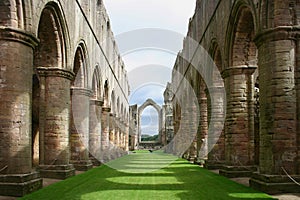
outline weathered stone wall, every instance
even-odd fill
[[[245,0],[223,1],[202,1],[198,0],[195,14],[190,20],[188,33],[183,45],[183,49],[179,54],[173,70],[172,84],[176,91],[173,103],[175,135],[178,130],[178,125],[184,126],[185,119],[181,119],[182,113],[186,113],[183,109],[185,105],[178,105],[178,99],[182,99],[188,87],[187,81],[197,95],[200,109],[200,122],[198,130],[198,155],[204,140],[207,139],[208,149],[207,167],[220,168],[220,173],[228,177],[254,175],[250,182],[252,187],[272,193],[296,190],[296,185],[288,178],[287,174],[292,175],[296,180],[299,176],[299,118],[298,63],[299,56],[298,47],[299,2],[274,0],[270,1]],[[220,137],[216,137],[213,129],[222,127],[222,118],[225,118],[224,127]],[[259,91],[259,103],[254,99],[255,91]],[[210,58],[205,57],[205,53],[200,53],[202,48],[207,52]],[[192,41],[199,43],[199,47],[195,48]],[[226,92],[226,96],[222,97],[222,87]],[[210,60],[214,62],[215,68],[210,65]],[[216,143],[211,150],[210,145]],[[257,166],[258,172],[253,174]],[[195,149],[193,143],[190,148]],[[191,150],[186,153],[191,154]]]
[[[90,168],[92,163],[96,165],[122,155],[128,150],[129,118],[129,109],[128,98],[129,90],[127,74],[111,29],[109,18],[101,0],[96,1],[80,0],[72,1],[56,0],[52,1],[44,0],[23,1],[19,0],[2,0],[0,4],[0,106],[0,194],[18,196],[31,192],[41,187],[42,182],[40,176],[63,179],[74,175],[74,167],[79,170],[86,170]],[[39,168],[40,174],[36,172],[35,167]],[[109,133],[115,133],[110,137]]]

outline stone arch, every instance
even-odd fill
[[[101,75],[100,70],[98,65],[97,64],[94,70],[92,81],[92,90],[93,94],[92,98],[96,100],[102,100],[101,95],[101,77],[100,79]]]
[[[23,29],[25,24],[24,21],[25,21],[24,12],[24,8],[23,1],[21,0],[2,0],[0,2],[1,18],[0,25]]]
[[[103,99],[104,103],[104,107],[110,107],[109,102],[109,84],[108,80],[105,80],[104,86]]]
[[[222,86],[223,84],[223,80],[217,80],[217,77],[220,77],[216,74],[222,73],[222,72],[224,69],[223,59],[222,52],[217,42],[216,38],[213,38],[211,42],[211,46],[209,50],[209,54],[214,62],[217,68],[210,69],[215,71],[213,71],[211,72],[212,78],[212,84],[216,86]],[[215,69],[219,70],[218,71],[214,70]]]
[[[67,58],[66,43],[67,45],[66,34],[67,36],[65,29],[62,25],[63,18],[62,18],[59,10],[57,5],[52,2],[47,4],[43,10],[40,18],[37,35],[40,41],[40,42],[36,50],[35,61],[35,65],[39,67],[43,67],[65,69],[67,68]]]
[[[118,113],[116,113],[119,118],[120,116],[120,99],[118,96],[116,104],[116,112]]]
[[[161,121],[160,116],[161,108],[155,101],[151,99],[147,99],[146,102],[143,103],[138,109],[138,128],[137,126],[138,130],[138,134],[139,142],[141,142],[141,115],[145,108],[149,106],[151,106],[157,111],[159,119],[158,122],[160,122]],[[159,127],[159,131],[161,128],[162,127]]]
[[[227,52],[225,53],[227,62],[223,63],[226,66],[222,73],[223,77],[225,80],[227,107],[225,125],[225,159],[228,166],[231,165],[239,166],[244,165],[253,166],[256,154],[254,148],[254,94],[254,87],[253,74],[257,68],[257,48],[254,42],[254,38],[258,28],[256,12],[251,2],[240,0],[242,1],[236,1],[232,9],[227,30],[227,42],[225,45]],[[224,174],[229,173],[225,166],[221,173]],[[238,112],[234,111],[237,107],[240,108]]]
[[[111,93],[111,112],[114,114],[116,114],[117,111],[116,106],[116,98],[115,100],[116,97],[114,89]]]
[[[50,158],[46,161],[44,154],[47,152],[42,148],[46,145],[43,138],[40,139],[40,132],[44,135],[48,130],[44,130],[48,122],[51,123],[56,120],[49,120],[46,122],[47,118],[52,119],[51,116],[42,116],[46,121],[40,121],[40,115],[46,115],[48,108],[44,108],[49,102],[48,98],[52,98],[51,103],[56,104],[61,100],[53,98],[52,93],[59,93],[60,91],[53,89],[58,86],[53,86],[53,80],[57,77],[61,77],[68,81],[62,81],[62,85],[67,84],[67,90],[69,90],[69,79],[73,79],[73,74],[67,71],[63,71],[66,62],[65,59],[66,58],[64,29],[61,25],[62,18],[60,16],[60,11],[55,3],[48,3],[43,9],[41,13],[37,31],[37,36],[39,40],[39,43],[34,52],[34,73],[32,79],[32,143],[33,165],[36,166],[42,163],[47,162],[52,159]],[[16,3],[18,17],[24,18],[25,11],[23,5],[23,1],[17,0]],[[64,109],[57,105],[57,110],[59,112]],[[25,23],[18,20],[19,28],[22,28],[20,23]],[[47,86],[41,90],[40,84]],[[67,99],[63,99],[62,101],[69,101],[69,96]],[[40,129],[40,124],[42,124],[42,129]],[[54,157],[57,152],[52,154]],[[22,11],[18,11],[18,9],[22,9]],[[56,107],[53,105],[49,107]],[[42,140],[44,143],[40,143]]]
[[[41,11],[37,31],[37,36],[39,40],[39,43],[34,53],[34,61],[35,73],[33,76],[33,89],[32,102],[40,102],[35,105],[33,103],[32,114],[33,126],[32,130],[33,146],[37,148],[37,136],[34,134],[39,134],[39,159],[40,169],[42,176],[45,172],[44,165],[69,165],[69,136],[70,114],[70,83],[74,76],[73,72],[66,70],[67,63],[66,60],[68,52],[66,46],[66,27],[62,25],[63,17],[61,10],[57,4],[53,2],[49,2]],[[71,176],[73,168],[69,168],[70,175],[62,174],[62,176]],[[40,122],[37,128],[34,124],[35,122]],[[53,133],[59,135],[59,137],[52,137]],[[37,154],[35,149],[33,149],[33,155]],[[43,85],[45,87],[39,87],[39,85]],[[49,172],[50,176],[54,175]],[[35,119],[37,115],[39,118]]]
[[[72,86],[78,88],[88,88],[88,71],[87,73],[88,66],[88,62],[86,48],[84,42],[80,42],[75,52],[73,67],[73,71],[75,75],[75,78],[73,82],[72,81]]]
[[[255,44],[253,40],[257,31],[258,24],[257,20],[257,16],[256,12],[254,8],[253,2],[248,2],[244,0],[236,1],[232,8],[229,21],[227,28],[225,48],[225,57],[227,60],[227,62],[223,63],[225,69],[232,66],[249,66],[256,62],[257,53]],[[244,47],[246,50],[245,52]]]
[[[75,51],[73,65],[73,71],[75,75],[75,79],[71,82],[71,103],[72,107],[71,114],[71,127],[70,133],[71,145],[71,163],[74,164],[74,167],[79,170],[84,171],[90,168],[91,164],[89,160],[89,155],[88,151],[89,145],[89,119],[90,99],[94,92],[88,88],[88,74],[87,69],[89,68],[88,63],[88,57],[84,41],[81,41],[78,45]]]
[[[220,77],[219,75],[224,69],[222,52],[220,48],[216,38],[211,41],[211,46],[209,52],[210,55],[213,60],[216,67],[214,71],[212,71],[212,85],[205,91],[206,95],[203,94],[201,98],[206,98],[206,109],[202,106],[200,110],[205,110],[205,114],[206,118],[200,117],[202,122],[207,125],[208,131],[212,126],[222,130],[221,135],[215,135],[214,132],[207,131],[207,137],[202,139],[206,144],[205,148],[211,149],[208,153],[206,149],[204,155],[207,156],[207,160],[206,164],[208,168],[213,166],[217,168],[224,164],[225,158],[225,146],[224,129],[222,121],[225,115],[223,108],[225,103],[225,98],[222,92],[224,85],[224,79],[216,79]],[[203,87],[206,88],[205,83],[202,83]],[[204,104],[204,99],[200,100]],[[214,119],[210,118],[215,115]],[[214,120],[213,124],[210,123]],[[202,127],[202,130],[206,129]],[[199,156],[203,158],[203,155]]]

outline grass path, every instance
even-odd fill
[[[273,199],[267,195],[222,177],[207,170],[191,164],[184,160],[180,159],[176,159],[172,156],[161,153],[155,153],[143,152],[141,153],[131,154],[110,163],[109,166],[105,165],[93,169],[87,172],[49,186],[43,189],[22,198],[22,200],[33,200],[37,199],[48,200],[58,200],[62,199],[71,200],[103,200],[116,200],[120,199],[125,200],[169,200],[181,199],[200,200],[245,199]],[[172,164],[168,165],[172,160],[176,160]],[[110,167],[118,168],[119,170],[114,169]]]

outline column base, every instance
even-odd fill
[[[219,170],[219,174],[228,178],[248,177],[251,177],[253,173],[257,171],[257,167],[255,166],[224,166]]]
[[[93,166],[101,166],[102,164],[98,159],[92,156],[90,156],[90,160],[91,160]]]
[[[4,175],[0,175],[0,195],[7,196],[11,196],[20,197],[33,192],[42,188],[43,182],[41,177],[40,179],[40,175],[37,171],[29,174],[20,174]]]
[[[204,168],[208,169],[209,170],[218,170],[223,168],[224,164],[224,163],[217,162],[213,162],[206,160],[204,164]]]
[[[197,157],[196,156],[192,156],[190,155],[187,160],[191,162],[195,162],[197,159]]]
[[[86,171],[90,170],[93,166],[91,161],[89,160],[85,160],[87,161],[70,161],[74,166],[75,169],[79,171]]]
[[[60,179],[63,180],[70,177],[75,175],[75,169],[73,165],[71,164],[69,165],[40,165],[39,168],[41,176],[41,177],[46,178]]]
[[[296,193],[299,192],[299,185],[298,185],[291,180],[288,176],[280,175],[270,175],[260,174],[256,172],[257,173],[253,173],[252,177],[249,181],[251,187],[257,190],[259,190],[269,194],[292,193]],[[298,182],[300,182],[300,175],[295,175],[297,176],[291,176]]]

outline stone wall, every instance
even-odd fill
[[[200,117],[197,138],[197,151],[195,153],[194,142],[184,156],[188,158],[190,154],[197,154],[199,160],[206,159],[206,167],[220,169],[220,174],[230,177],[251,176],[250,186],[270,193],[287,192],[297,191],[297,185],[287,176],[289,175],[298,181],[300,172],[299,135],[299,111],[298,60],[300,56],[298,51],[299,17],[300,2],[275,0],[269,1],[245,0],[223,1],[204,1],[198,0],[194,16],[190,19],[188,32],[183,45],[183,50],[179,53],[173,70],[172,83],[175,93],[175,97],[173,101],[175,135],[180,133],[180,126],[184,126],[186,119],[182,119],[186,110],[185,105],[180,105],[180,100],[184,98],[185,92],[190,86],[198,98],[199,109],[197,111]],[[208,156],[203,156],[204,149],[208,149]],[[255,98],[255,91],[259,93],[259,99]]]
[[[102,1],[91,1],[85,0],[67,1],[57,0],[51,1],[45,0],[22,1],[18,0],[2,0],[0,4],[0,108],[0,195],[22,196],[43,186],[41,177],[46,177],[64,179],[74,175],[74,167],[78,170],[88,170],[93,164],[97,165],[120,156],[128,151],[129,117],[129,106],[128,102],[129,88],[127,74],[111,29],[109,19]]]

